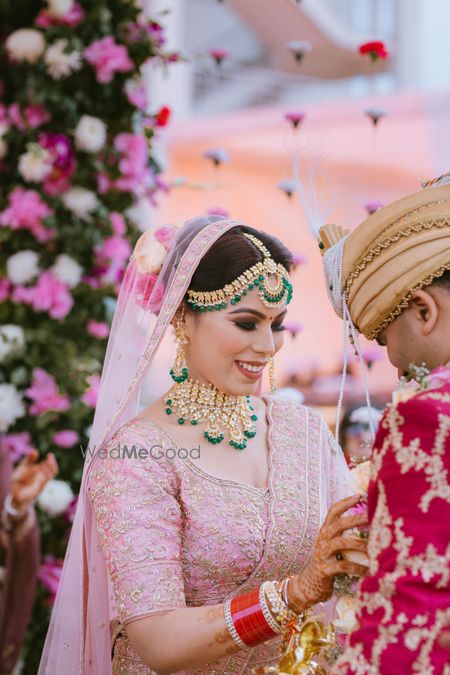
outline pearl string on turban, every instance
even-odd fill
[[[331,301],[337,314],[342,317],[347,308],[354,327],[369,339],[375,339],[407,307],[414,292],[430,284],[450,268],[450,184],[432,185],[418,192],[407,196],[373,213],[349,234],[336,226],[325,226],[320,229],[322,247],[325,251],[323,258],[325,275]]]

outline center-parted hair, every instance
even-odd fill
[[[291,252],[278,238],[248,226],[236,226],[225,233],[212,245],[200,262],[192,278],[189,290],[196,291],[212,291],[222,288],[233,281],[256,263],[263,261],[263,254],[251,241],[241,234],[245,232],[254,235],[266,246],[275,262],[284,266],[289,273],[293,263],[293,257]]]

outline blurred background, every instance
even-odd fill
[[[0,0],[0,505],[4,505],[0,520],[0,674],[36,674],[76,507],[85,450],[88,445],[108,337],[117,295],[131,250],[142,232],[208,212],[226,215],[278,236],[294,253],[296,265],[284,347],[277,356],[275,374],[280,392],[320,409],[333,430],[344,355],[342,327],[327,298],[317,240],[317,227],[330,221],[351,229],[382,205],[420,188],[420,181],[449,171],[450,105],[450,2],[444,0],[103,0]],[[363,381],[365,372],[373,403],[380,411],[390,399],[398,378],[380,346],[362,341],[362,363],[350,349],[340,439],[349,461],[367,458],[371,440]],[[29,461],[26,471],[41,475],[32,498],[22,499],[17,464]],[[168,382],[172,353],[158,359],[159,376]],[[147,383],[145,398],[152,398],[152,382]],[[37,448],[42,459],[37,469],[34,463]]]
[[[147,74],[150,98],[173,110],[173,121],[161,147],[171,189],[152,214],[156,224],[181,220],[201,212],[219,209],[254,226],[276,234],[300,256],[295,275],[295,293],[290,312],[291,335],[277,359],[278,382],[300,387],[308,403],[324,405],[323,411],[332,424],[343,351],[340,321],[334,316],[325,293],[317,245],[293,182],[293,165],[299,165],[309,203],[317,196],[316,213],[323,222],[336,222],[348,228],[362,221],[373,208],[420,188],[420,180],[448,171],[450,87],[450,44],[446,35],[450,6],[445,0],[177,0],[171,3],[157,0],[150,5],[163,12],[170,8],[166,21],[171,48],[178,50],[188,59],[172,68],[169,76],[150,70]],[[366,342],[364,351],[369,367],[369,386],[376,402],[385,404],[397,379],[380,348]],[[353,361],[346,391],[346,399],[352,404],[361,399],[361,366]],[[387,53],[376,59],[360,53],[359,47],[372,41],[381,41]]]

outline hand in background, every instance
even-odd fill
[[[53,479],[58,474],[58,467],[55,456],[52,452],[44,459],[38,462],[39,454],[34,448],[27,456],[23,458],[14,470],[11,477],[10,496],[11,494],[11,506],[18,511],[26,510],[39,495],[49,480]]]

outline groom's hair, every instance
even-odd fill
[[[231,228],[214,243],[202,258],[192,278],[189,290],[198,291],[213,291],[222,288],[234,280],[255,264],[263,260],[263,254],[248,238],[243,236],[243,232],[252,234],[264,244],[269,251],[274,261],[283,265],[288,272],[293,264],[293,255],[282,242],[274,236],[247,226],[243,225]]]
[[[450,270],[448,270],[445,272],[439,277],[434,281],[433,285],[437,285],[446,288],[450,293]]]

